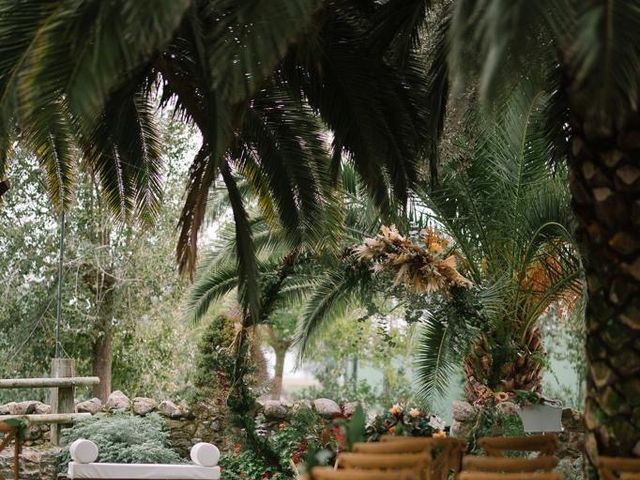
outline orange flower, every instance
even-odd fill
[[[437,438],[446,438],[447,436],[446,432],[444,431],[437,431],[432,434],[432,437]]]
[[[402,414],[403,410],[402,406],[399,404],[394,404],[389,410],[390,413],[395,416]]]
[[[396,427],[394,426],[392,426],[388,428],[388,433],[392,434],[393,435],[394,435],[396,431]]]
[[[420,410],[417,408],[411,408],[409,415],[413,418],[419,417],[421,414]]]
[[[498,402],[504,402],[509,400],[510,398],[509,394],[506,392],[498,392],[494,394],[497,401]]]

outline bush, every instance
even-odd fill
[[[344,442],[343,425],[344,419],[328,420],[323,418],[311,409],[302,408],[296,412],[288,422],[282,422],[277,430],[269,436],[268,443],[277,453],[280,458],[281,465],[297,465],[302,462],[308,451],[326,450],[333,453],[332,458],[338,450],[338,445]],[[266,462],[251,450],[242,450],[238,444],[236,453],[223,456],[220,461],[223,480],[248,479],[288,479],[292,476],[284,474]]]
[[[71,428],[64,430],[63,435],[67,445],[79,438],[83,438],[93,441],[98,446],[100,462],[126,463],[180,463],[184,462],[177,452],[170,448],[169,435],[162,419],[156,414],[140,417],[127,414],[116,414],[114,415],[97,415],[85,421],[79,422]],[[59,454],[59,466],[61,470],[65,469],[70,459],[68,447]]]

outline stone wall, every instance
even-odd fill
[[[55,480],[57,476],[57,461],[56,457],[61,449],[47,445],[46,446],[28,447],[23,447],[20,457],[20,467],[19,480]],[[0,474],[7,480],[13,480],[13,448],[8,448],[0,452]]]

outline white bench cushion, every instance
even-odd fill
[[[68,479],[107,479],[116,480],[120,479],[135,480],[220,480],[220,467],[206,467],[195,465],[147,464],[84,463],[69,462],[68,467]]]

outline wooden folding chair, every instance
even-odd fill
[[[351,469],[347,470],[335,469],[331,467],[314,467],[311,472],[311,480],[420,480],[420,472],[415,469],[405,469],[392,471],[378,470]]]
[[[12,470],[13,470],[13,480],[18,480],[19,476],[19,458],[21,447],[20,440],[17,427],[12,426],[4,422],[0,422],[0,430],[4,435],[0,444],[0,451],[4,450],[11,442],[13,439],[14,443],[14,450]],[[0,480],[4,480],[4,478],[0,473]]]
[[[458,477],[459,480],[564,480],[564,475],[557,472],[539,472],[533,473],[529,472],[525,473],[508,473],[486,472],[463,472]]]
[[[424,470],[426,467],[428,459],[424,452],[405,454],[378,454],[374,455],[365,453],[359,453],[347,452],[339,454],[336,462],[337,468],[348,469],[380,470],[399,469],[409,469],[416,468]]]
[[[460,471],[462,456],[466,448],[465,442],[461,439],[453,438],[408,437],[390,441],[371,443],[355,443],[352,452],[372,455],[395,454],[407,454],[422,453],[427,461],[427,472],[426,477],[430,480],[446,480],[451,470],[455,472]]]
[[[432,438],[428,437],[405,437],[394,441],[376,442],[358,442],[353,445],[352,451],[356,453],[381,454],[387,454],[394,453],[398,454],[423,452],[430,451],[434,443]]]
[[[600,477],[604,480],[640,480],[640,458],[609,457],[601,456],[598,460],[598,469]]]
[[[462,462],[462,471],[500,472],[524,472],[551,471],[559,464],[559,458],[552,456],[540,456],[533,458],[516,458],[494,457],[472,456],[465,456]]]
[[[553,455],[557,447],[557,437],[554,435],[531,435],[533,436],[511,437],[484,437],[478,440],[478,444],[489,456],[498,457],[504,457],[504,451],[537,452],[541,455]]]

